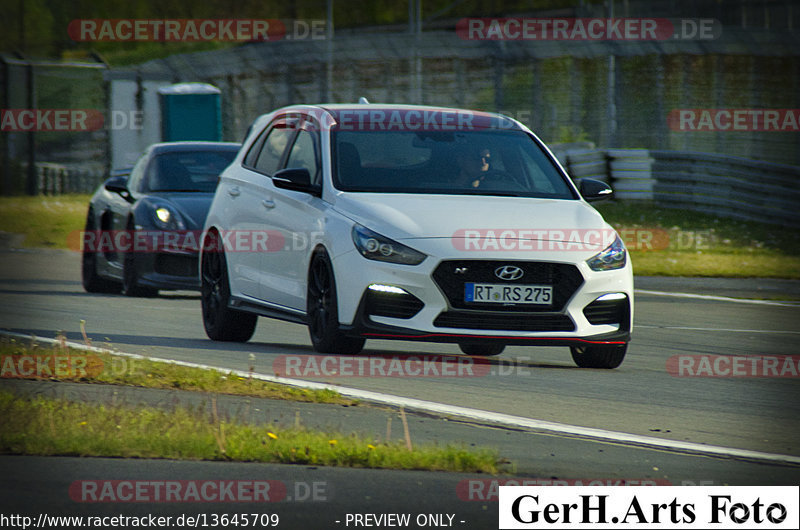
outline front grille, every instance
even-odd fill
[[[166,254],[157,254],[156,257],[154,267],[155,272],[162,274],[174,276],[192,277],[198,275],[198,256],[190,256]]]
[[[583,278],[576,265],[546,262],[495,260],[448,260],[440,263],[433,274],[433,278],[448,300],[450,307],[457,309],[478,309],[486,311],[553,312],[562,311],[569,300],[584,282]],[[500,284],[512,286],[522,284],[549,285],[553,287],[553,301],[551,305],[510,304],[502,304],[471,302],[464,302],[464,284],[470,282]],[[506,265],[521,267],[524,273],[522,277],[512,281],[505,281],[495,277],[495,270]]]
[[[419,312],[424,307],[424,303],[416,297],[408,293],[403,294],[397,293],[376,292],[368,289],[366,300],[366,314],[369,315],[405,319],[411,318]]]
[[[620,330],[629,330],[630,314],[630,307],[627,296],[624,299],[603,301],[596,300],[585,307],[583,313],[591,325],[613,325],[620,324]]]
[[[575,324],[567,315],[559,314],[525,314],[510,312],[492,312],[444,311],[434,320],[434,326],[439,327],[484,330],[532,332],[542,332],[575,331]]]

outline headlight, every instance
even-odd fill
[[[352,237],[355,245],[358,250],[364,257],[368,259],[393,263],[416,265],[422,262],[426,257],[426,255],[413,249],[374,232],[360,225],[355,225],[352,230]]]
[[[605,249],[591,258],[586,262],[591,269],[595,271],[601,271],[616,270],[622,268],[626,265],[627,256],[627,252],[621,239],[617,236],[613,242]]]
[[[184,229],[183,223],[179,217],[168,208],[163,206],[157,208],[154,212],[155,225],[164,230],[179,230]]]

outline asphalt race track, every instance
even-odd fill
[[[617,370],[584,370],[574,367],[567,348],[510,347],[491,364],[489,373],[480,377],[322,377],[314,380],[350,388],[572,426],[587,427],[610,433],[607,441],[577,440],[554,431],[543,433],[519,427],[526,440],[503,452],[500,434],[484,437],[489,443],[496,438],[502,453],[514,454],[561,449],[560,459],[521,465],[518,474],[541,477],[647,477],[679,483],[748,484],[798,484],[800,473],[800,376],[784,370],[785,377],[678,377],[667,372],[668,360],[677,355],[768,356],[798,355],[800,305],[790,302],[743,303],[722,299],[668,296],[654,292],[679,291],[679,279],[638,286],[633,338],[626,361]],[[109,343],[121,351],[247,371],[255,354],[255,372],[274,375],[274,361],[281,355],[307,356],[313,353],[305,327],[261,318],[254,338],[246,344],[213,343],[206,338],[201,321],[199,295],[190,292],[164,293],[154,300],[84,293],[80,283],[80,256],[70,251],[0,251],[0,330],[52,338],[61,330],[69,340],[81,341],[80,320],[96,346]],[[342,482],[337,492],[349,491],[347,506],[384,499],[430,511],[431,506],[417,503],[464,478],[439,474],[380,472],[365,479],[366,470],[315,470],[311,473]],[[406,342],[368,341],[364,354],[459,354],[457,346]],[[77,473],[71,459],[51,459],[55,476],[101,476],[99,470],[118,469],[121,475],[133,473],[129,461],[83,462],[84,472]],[[5,500],[18,488],[21,470],[48,467],[41,458],[1,457],[0,467],[19,470],[15,479],[3,478],[0,485]],[[682,442],[757,452],[765,456],[747,459],[731,455],[695,456],[668,447]],[[453,525],[471,529],[468,519],[496,521],[496,511],[479,503],[465,503],[454,496],[439,501],[466,510],[466,523]],[[636,448],[617,433],[655,438],[669,442],[660,450]],[[52,479],[49,486],[37,483],[38,477],[25,484],[47,498],[59,499],[53,480],[62,485],[68,478]],[[304,472],[280,466],[262,466],[260,472],[302,479]],[[201,467],[234,465],[186,463],[184,475],[203,474]],[[758,280],[741,280],[744,290],[757,297]],[[711,281],[706,292],[695,282],[691,291],[713,296],[720,294]],[[183,464],[151,464],[162,475]],[[327,513],[333,520],[344,497],[339,494]],[[374,498],[356,493],[358,486],[372,489]],[[215,477],[236,474],[228,468],[218,468]],[[34,509],[31,504],[19,499],[19,508]],[[148,462],[141,462],[137,470],[147,469]],[[481,428],[490,434],[502,429]],[[777,454],[778,463],[765,463]]]

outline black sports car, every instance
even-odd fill
[[[199,289],[198,262],[199,239],[221,172],[231,163],[241,144],[217,142],[171,142],[151,145],[127,175],[119,173],[105,181],[91,198],[83,240],[82,283],[87,292],[123,292],[130,296],[155,296],[159,289]]]

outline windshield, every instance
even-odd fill
[[[469,194],[577,199],[560,173],[548,157],[529,135],[521,131],[484,130],[451,132],[441,131],[337,131],[333,133],[334,162],[333,181],[335,187],[343,191],[366,192],[452,194]]]
[[[157,155],[151,166],[149,178],[149,190],[155,192],[164,191],[187,192],[214,192],[217,186],[220,173],[234,160],[238,150],[229,150],[199,151],[175,151]]]

